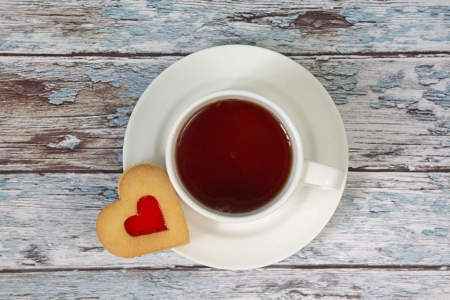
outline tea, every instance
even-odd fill
[[[251,102],[242,100],[228,99],[213,103],[199,110],[187,121],[178,137],[175,156],[178,174],[182,182],[191,195],[199,202],[209,208],[226,213],[243,213],[252,211],[262,207],[274,199],[283,188],[290,174],[293,156],[289,137],[280,121],[264,108]]]

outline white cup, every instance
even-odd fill
[[[341,186],[344,178],[344,171],[339,169],[314,162],[304,159],[301,139],[294,124],[287,114],[277,105],[270,100],[260,95],[250,92],[238,90],[225,90],[212,93],[198,99],[184,110],[175,122],[169,134],[165,154],[166,166],[168,174],[172,184],[182,200],[194,210],[199,213],[211,219],[223,222],[247,222],[259,219],[271,213],[281,206],[290,197],[294,190],[300,182],[304,184],[322,188],[338,190]],[[187,122],[200,110],[204,107],[216,102],[228,99],[237,99],[251,102],[263,107],[277,118],[288,134],[291,143],[292,151],[292,163],[290,173],[286,182],[280,192],[268,203],[262,207],[252,211],[244,213],[224,213],[207,207],[193,197],[184,185],[178,173],[176,162],[176,149],[179,136]]]

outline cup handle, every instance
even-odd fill
[[[301,176],[301,181],[308,185],[329,189],[336,190],[340,189],[344,178],[344,171],[340,169],[321,164],[308,160],[304,160],[303,167],[303,172]]]

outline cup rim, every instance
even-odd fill
[[[187,205],[200,214],[211,219],[222,222],[235,223],[250,222],[266,216],[273,212],[287,201],[300,181],[300,177],[302,172],[303,156],[303,150],[300,137],[295,125],[286,112],[275,103],[263,96],[252,92],[241,90],[221,90],[206,95],[191,103],[178,117],[171,128],[166,145],[165,154],[166,169],[172,184],[179,196]],[[190,117],[200,109],[212,103],[228,99],[238,99],[253,102],[263,107],[273,114],[282,124],[291,140],[293,160],[289,177],[280,193],[275,198],[265,205],[255,210],[244,213],[222,213],[209,208],[203,205],[194,199],[183,185],[179,177],[175,161],[175,152],[178,135]]]

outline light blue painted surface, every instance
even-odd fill
[[[436,70],[433,65],[420,65],[415,68],[416,73],[419,75],[420,83],[424,85],[429,85],[434,83],[438,83],[441,79],[449,78],[450,76],[450,72],[445,71],[441,70]]]
[[[350,173],[346,191],[335,214],[323,232],[312,242],[296,254],[278,264],[283,265],[320,265],[324,264],[365,265],[409,265],[438,266],[450,264],[450,250],[447,246],[450,241],[448,215],[450,211],[450,175],[445,173],[387,173],[358,172]],[[140,266],[166,267],[173,264],[191,264],[186,260],[168,250],[134,259],[115,258],[102,248],[95,233],[95,222],[98,214],[102,208],[118,199],[117,184],[120,174],[13,174],[0,176],[0,268],[12,269],[26,267],[54,268],[87,267]],[[381,149],[379,155],[389,155],[400,149]]]
[[[111,298],[183,298],[187,295],[193,298],[252,298],[279,299],[331,297],[371,299],[393,297],[447,299],[449,293],[450,239],[450,179],[448,173],[450,140],[449,59],[445,54],[424,58],[416,53],[448,52],[450,48],[449,5],[432,5],[443,1],[432,0],[422,7],[408,1],[375,2],[271,1],[242,2],[216,1],[112,1],[96,2],[81,0],[57,2],[19,1],[1,3],[0,51],[15,55],[32,54],[36,57],[3,57],[0,61],[0,137],[0,160],[3,172],[0,179],[0,298],[98,297]],[[351,167],[357,170],[401,170],[406,172],[350,172],[348,185],[337,211],[324,231],[305,248],[271,269],[240,272],[228,272],[201,268],[169,250],[130,260],[116,258],[105,251],[95,235],[95,219],[101,208],[118,199],[116,185],[120,174],[97,174],[97,170],[119,170],[122,159],[121,143],[127,122],[136,101],[151,81],[167,67],[185,54],[220,44],[245,44],[262,46],[279,52],[296,55],[295,59],[313,73],[329,92],[344,120],[350,144]],[[83,57],[42,57],[38,54],[78,54]],[[77,170],[82,173],[44,173],[48,164],[52,171]],[[142,53],[171,55],[154,58],[134,56]],[[397,57],[398,52],[412,53],[409,58]],[[92,268],[117,268],[121,270],[96,271]],[[378,52],[385,58],[364,58]],[[302,266],[320,266],[316,269],[301,270]],[[89,273],[70,270],[87,267]],[[119,53],[126,57],[104,58]],[[407,268],[428,266],[429,270]],[[9,273],[28,269],[34,272]],[[59,267],[70,271],[55,272]],[[326,54],[314,60],[317,53]]]
[[[383,95],[378,97],[379,101],[378,102],[374,102],[370,104],[370,107],[377,109],[382,108],[395,108],[393,107],[402,108],[408,108],[419,101],[418,99],[405,99],[395,98],[394,96],[388,95]]]
[[[401,82],[405,75],[405,72],[402,70],[392,74],[387,78],[381,80],[377,83],[373,85],[372,86],[372,90],[376,92],[384,92],[388,89],[395,87],[400,86]]]
[[[69,149],[74,150],[77,145],[82,141],[75,136],[71,135],[66,135],[64,136],[58,136],[55,143],[51,143],[47,144],[47,147],[50,148],[65,149]]]
[[[181,1],[116,1],[92,2],[84,1],[51,2],[43,6],[35,5],[31,7],[28,2],[20,2],[8,7],[11,19],[16,20],[29,11],[28,23],[4,22],[0,32],[0,51],[11,53],[84,53],[114,52],[127,53],[191,53],[214,45],[233,44],[257,45],[285,53],[312,54],[318,51],[329,53],[346,53],[429,51],[448,51],[450,44],[450,36],[447,25],[449,5],[431,5],[434,0],[427,6],[419,6],[415,3],[404,2],[380,4],[369,1],[343,1],[325,4],[318,0],[301,4],[289,0],[270,2],[232,4],[225,0],[209,2]],[[310,23],[301,25],[297,22],[307,12],[323,13],[315,19],[307,19]],[[58,14],[60,10],[64,12],[73,10],[77,14]]]
[[[436,124],[436,127],[433,127],[429,128],[429,131],[437,135],[448,135],[446,134],[450,133],[450,122],[441,122]]]
[[[175,269],[164,270],[125,270],[57,272],[53,273],[31,273],[19,276],[11,274],[4,275],[4,279],[9,282],[8,289],[0,291],[0,297],[21,296],[31,295],[35,298],[88,298],[109,299],[113,298],[128,299],[144,299],[148,298],[169,299],[221,299],[225,297],[231,299],[265,299],[269,300],[288,299],[316,299],[320,298],[339,299],[389,299],[394,296],[400,299],[416,299],[429,298],[443,300],[450,291],[448,283],[450,279],[450,271],[444,270],[407,271],[403,270],[380,270],[376,271],[357,268],[340,270],[300,269],[264,269],[238,272],[206,269]],[[39,285],[39,290],[33,289]]]
[[[128,124],[129,118],[134,108],[134,106],[127,106],[125,107],[120,107],[116,108],[117,113],[109,116],[107,117],[109,121],[110,119],[109,125],[112,127],[120,127],[124,126]]]
[[[325,64],[321,66],[320,70],[312,71],[313,75],[318,78],[327,90],[334,101],[337,105],[347,104],[349,95],[366,95],[368,91],[356,89],[356,86],[358,82],[357,74],[359,70],[358,65],[354,63],[340,63],[342,64],[333,65]]]
[[[438,89],[432,88],[429,89],[423,93],[423,98],[432,101],[438,105],[442,106],[444,108],[450,108],[450,84],[448,84],[445,90]]]
[[[2,124],[4,136],[14,136],[18,151],[0,152],[0,161],[11,159],[14,163],[6,164],[4,168],[16,170],[27,169],[43,171],[52,169],[121,171],[120,155],[126,126],[130,113],[141,94],[152,80],[166,68],[182,57],[166,57],[126,59],[88,58],[47,58],[43,60],[34,60],[8,57],[1,60],[0,70],[7,79],[7,91],[15,91],[20,100],[9,101],[7,114]],[[347,128],[347,135],[352,143],[350,155],[350,167],[359,169],[426,170],[433,168],[446,169],[449,162],[448,153],[444,148],[448,141],[450,116],[445,105],[446,77],[435,84],[422,85],[416,71],[417,66],[434,65],[433,70],[441,71],[449,68],[448,59],[431,58],[407,59],[383,59],[337,58],[326,56],[315,58],[295,56],[294,60],[311,72],[326,88],[335,102]],[[75,147],[79,152],[73,153],[62,148],[46,147],[50,144],[57,144],[59,136],[72,135],[83,141]],[[372,86],[388,80],[403,69],[405,73],[400,85],[378,93],[372,90]],[[49,95],[63,90],[76,94],[74,101],[56,105],[50,104]],[[405,147],[405,149],[389,155],[378,155],[379,149]],[[22,118],[27,106],[34,113],[28,118]],[[40,145],[33,149],[20,146],[31,142]],[[437,101],[428,100],[432,95]],[[380,131],[387,132],[381,136]]]

